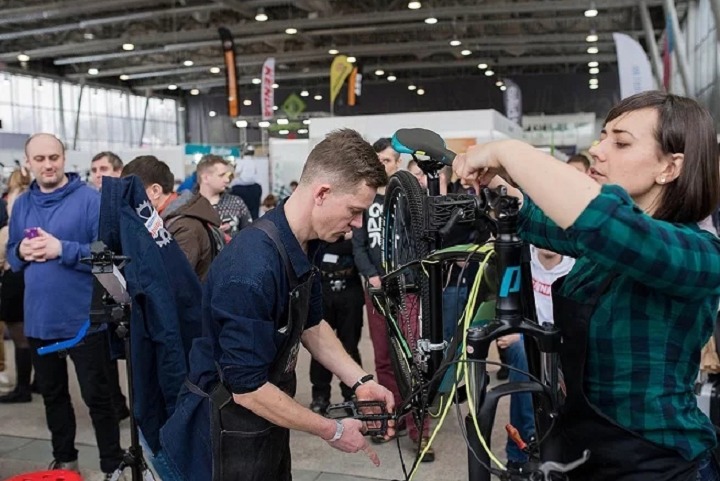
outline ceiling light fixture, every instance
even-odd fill
[[[280,130],[277,132],[281,135],[287,135],[289,134],[289,130],[283,129],[284,130]]]
[[[502,85],[498,88],[502,91],[506,91],[507,90],[507,86],[506,85]]]
[[[96,68],[89,68],[88,70],[88,74],[91,75],[97,75],[99,74],[99,70]]]
[[[487,63],[480,63],[479,65],[478,63],[478,68],[482,70],[489,68]]]
[[[243,100],[243,105],[247,106],[251,106],[252,105],[252,101],[250,99],[247,99]]]
[[[450,46],[456,47],[461,45],[462,43],[461,41],[457,39],[454,39],[450,41]]]
[[[308,129],[302,128],[297,131],[298,134],[308,134]]]
[[[599,65],[600,64],[596,61],[591,61],[589,62],[588,63],[588,67],[592,68],[594,67],[598,67]]]
[[[407,9],[415,10],[420,9],[422,5],[421,6],[421,2],[417,1],[410,1],[407,6],[409,8]]]
[[[295,28],[290,27],[285,30],[286,35],[287,34],[292,35],[297,34],[298,30]]]
[[[425,94],[425,90],[421,88],[419,88],[416,93],[421,96]]]
[[[334,48],[332,48],[328,50],[328,54],[333,55],[337,55],[339,52],[340,51]]]
[[[171,84],[167,86],[168,90],[169,90],[173,91],[178,89],[178,86],[174,84]]]
[[[492,70],[486,70],[485,73],[485,75],[489,77],[494,75],[494,71]]]
[[[17,60],[21,62],[26,62],[30,60],[30,56],[26,54],[22,53],[17,56]]]
[[[347,62],[350,63],[355,63],[357,61],[356,57],[352,56],[348,56],[350,57],[347,57]]]
[[[388,82],[395,82],[397,79],[398,78],[394,75],[390,74],[387,78]]]
[[[589,85],[589,88],[592,90],[598,89],[600,87],[596,84],[592,84],[594,85]]]
[[[592,31],[587,35],[586,40],[586,42],[591,43],[597,42],[599,38],[595,31],[594,30],[590,30]]]
[[[234,124],[239,128],[245,128],[249,125],[248,124],[247,120],[239,120]]]
[[[272,86],[273,89],[275,89],[279,88],[279,84],[275,83],[273,83]]]
[[[123,74],[119,76],[119,78],[121,81],[125,81],[129,80],[129,76],[125,74]]]
[[[259,22],[264,22],[268,20],[268,17],[265,12],[263,8],[259,8],[255,17],[255,20]]]
[[[277,124],[280,125],[287,125],[289,124],[289,120],[286,118],[278,118],[277,120]]]
[[[268,121],[260,121],[259,123],[258,121],[258,126],[262,128],[266,128],[270,126],[270,122]]]
[[[589,73],[593,75],[598,74],[600,72],[599,68],[595,67],[589,69]]]
[[[598,85],[599,82],[597,78],[592,78],[589,80],[589,84],[592,85]]]
[[[383,76],[385,74],[384,70],[380,69],[378,69],[375,71],[375,75],[378,76]]]
[[[95,38],[94,34],[90,32],[87,32],[83,34],[84,39],[88,40],[92,40]]]
[[[134,44],[130,43],[125,43],[122,45],[122,49],[126,51],[130,51],[134,50],[135,47]]]
[[[276,105],[273,106],[273,111],[277,111],[278,110],[278,106]]]
[[[305,125],[310,125],[311,121],[310,119],[305,119],[301,122]]]
[[[307,97],[309,96],[309,92],[307,90],[303,90],[300,92],[300,96],[303,97]]]
[[[413,84],[409,84],[411,85],[408,85],[407,89],[411,91],[413,91],[417,89],[417,87]]]
[[[599,51],[600,50],[596,47],[594,46],[587,48],[587,53],[590,54],[597,54]]]
[[[200,91],[198,90],[200,89],[194,88],[190,90],[190,94],[194,96],[199,95]]]
[[[427,24],[431,25],[436,24],[438,23],[438,19],[434,17],[429,17],[424,20],[424,22]]]
[[[212,110],[208,112],[208,115],[211,117],[215,117],[217,114],[217,112]]]
[[[194,62],[191,60],[185,60],[183,63],[184,66],[189,67],[194,65]]]
[[[322,95],[318,94],[314,96],[314,99],[320,101],[318,100],[322,100]]]
[[[590,7],[586,10],[584,12],[584,16],[590,18],[595,17],[598,15],[598,11],[596,7],[594,2],[590,2]]]
[[[498,87],[500,87],[504,85],[504,82],[501,80],[497,80],[499,81],[496,81],[495,85]]]
[[[210,69],[210,73],[216,74],[220,73],[221,69],[218,67],[211,67]]]
[[[472,54],[472,51],[467,49],[465,49],[460,52],[462,56],[467,56]]]
[[[252,84],[257,85],[261,84],[261,82],[262,82],[260,78],[253,78],[251,81]]]

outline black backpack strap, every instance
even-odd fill
[[[279,232],[276,225],[272,222],[266,219],[261,218],[250,225],[250,227],[259,229],[265,233],[275,245],[282,259],[288,278],[290,282],[291,290],[298,285],[298,279],[293,268],[284,245],[281,240]]]

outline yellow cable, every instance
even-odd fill
[[[493,251],[492,246],[482,246],[482,251],[486,254],[481,264],[477,275],[471,288],[470,299],[463,311],[465,328],[463,338],[461,360],[467,360],[467,354],[465,349],[467,334],[467,330],[471,323],[478,292],[481,284],[485,268]],[[426,446],[423,450],[418,459],[422,459],[430,448],[436,436],[443,424],[452,404],[452,400],[456,391],[457,383],[460,380],[461,372],[464,372],[469,406],[473,405],[470,396],[468,372],[463,363],[458,363],[455,375],[456,381],[453,385],[443,410],[442,403],[442,397],[438,412],[442,411],[442,415],[431,436]],[[505,466],[494,456],[480,432],[476,417],[473,409],[470,409],[478,436],[483,447],[490,457],[502,470],[506,470]],[[419,467],[417,460],[407,480],[412,481],[412,480]]]

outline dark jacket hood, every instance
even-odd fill
[[[165,217],[166,221],[179,216],[192,217],[219,227],[221,224],[221,219],[216,211],[207,199],[198,193],[196,193],[182,206],[168,213]]]

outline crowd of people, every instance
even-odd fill
[[[34,390],[42,396],[53,450],[51,467],[77,470],[76,427],[64,357],[37,355],[38,348],[75,335],[97,298],[97,286],[82,258],[89,255],[89,244],[97,238],[103,177],[137,176],[149,202],[181,249],[202,286],[202,336],[195,339],[188,357],[188,378],[181,387],[176,408],[159,433],[169,479],[200,481],[291,479],[290,431],[301,430],[317,436],[339,451],[364,453],[375,465],[380,461],[370,443],[384,443],[406,433],[426,463],[435,460],[436,452],[429,444],[429,421],[417,426],[412,416],[397,420],[384,435],[366,439],[360,420],[327,418],[333,375],[339,379],[342,400],[382,400],[390,411],[402,401],[391,365],[386,320],[371,303],[368,289],[379,288],[385,272],[381,254],[384,189],[389,177],[406,167],[426,189],[427,181],[416,162],[405,165],[387,137],[370,144],[356,132],[348,129],[333,132],[311,150],[299,180],[285,196],[245,199],[232,193],[234,166],[219,156],[207,155],[196,165],[196,185],[178,194],[170,167],[154,156],[140,156],[125,164],[111,152],[99,152],[91,162],[91,186],[65,169],[65,146],[51,134],[35,134],[25,143],[26,165],[11,174],[6,202],[0,212],[0,263],[3,267],[0,314],[15,347],[16,387],[0,398],[0,403],[31,402]],[[697,406],[693,388],[698,371],[700,350],[713,332],[720,294],[720,239],[697,225],[715,214],[720,198],[717,134],[709,113],[691,99],[648,91],[621,101],[607,116],[600,138],[585,154],[561,162],[517,140],[502,140],[471,147],[441,173],[441,192],[472,192],[481,185],[503,185],[522,200],[519,235],[530,244],[533,286],[539,323],[555,323],[564,335],[561,355],[567,398],[551,434],[563,445],[563,462],[576,460],[583,449],[591,449],[591,459],[570,474],[571,480],[718,480],[715,427]],[[94,332],[69,352],[95,430],[101,468],[108,480],[123,458],[118,424],[130,414],[108,346],[112,328]],[[452,338],[474,274],[472,269],[445,268],[443,321],[445,337]],[[513,381],[526,380],[527,363],[521,335],[511,334],[496,341]],[[513,394],[509,418],[527,441],[536,435],[530,394]],[[358,348],[366,318],[376,365],[364,365]],[[309,372],[296,379],[295,368],[300,343],[313,355]],[[528,455],[509,440],[505,450],[510,467],[521,467]],[[312,401],[306,407],[293,400],[299,382],[311,383]],[[452,242],[485,242],[466,232]],[[0,386],[9,384],[9,376],[0,376]]]

